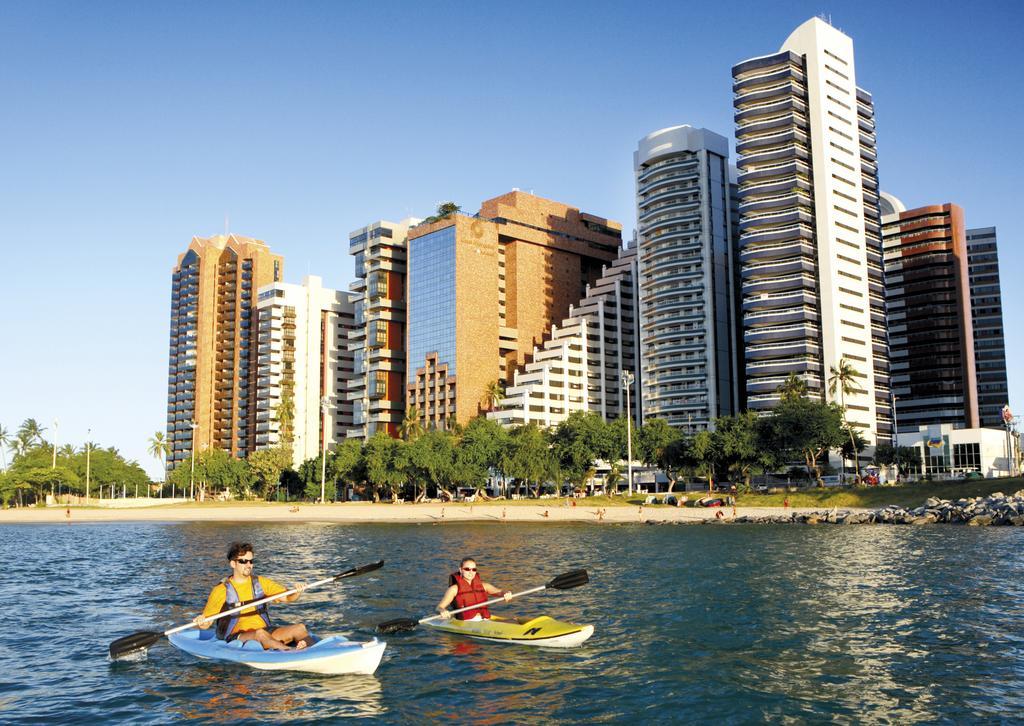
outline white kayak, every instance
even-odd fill
[[[202,630],[191,629],[169,635],[168,639],[175,647],[198,658],[238,663],[262,670],[283,670],[307,672],[329,675],[348,674],[373,674],[379,665],[387,643],[375,639],[367,642],[350,641],[342,636],[333,635],[318,640],[307,648],[285,651],[267,651],[256,641],[241,642],[236,640],[230,643],[217,639],[212,629]]]

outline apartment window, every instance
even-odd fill
[[[370,397],[374,399],[381,399],[385,397],[387,392],[387,372],[383,371],[378,371],[374,373],[374,378],[370,390]]]
[[[941,454],[937,455],[929,454],[926,459],[926,474],[930,475],[946,473],[949,471],[945,456]]]
[[[981,471],[980,443],[972,443],[970,444],[954,444],[953,449],[953,466],[955,470],[970,471]]]

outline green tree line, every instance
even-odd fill
[[[401,498],[418,502],[429,495],[449,499],[459,490],[473,489],[482,497],[489,482],[496,479],[500,493],[535,496],[567,486],[581,490],[595,474],[595,462],[602,459],[612,468],[606,479],[610,488],[623,484],[627,446],[627,425],[624,417],[607,422],[596,413],[576,412],[550,431],[531,424],[507,429],[483,416],[449,430],[423,430],[417,409],[410,407],[395,439],[381,431],[365,442],[348,439],[328,452],[325,467],[325,494],[330,501],[349,488],[361,498],[376,501]],[[634,459],[667,472],[673,488],[685,479],[700,479],[710,488],[717,479],[727,479],[749,486],[754,475],[791,471],[790,464],[800,462],[800,474],[820,486],[829,451],[842,451],[851,459],[865,449],[864,437],[855,429],[846,425],[841,406],[810,399],[804,381],[793,375],[780,389],[781,401],[771,413],[759,416],[754,411],[717,418],[713,429],[688,435],[659,418],[631,428]],[[217,449],[197,455],[194,479],[199,488],[231,491],[235,497],[265,499],[316,499],[320,496],[322,460],[315,456],[292,470],[290,443],[278,447],[256,451],[242,462]],[[914,450],[882,445],[876,447],[875,463],[887,466],[898,462],[905,471],[917,459]],[[184,462],[168,478],[177,489],[187,488],[192,474],[189,462]]]
[[[45,429],[35,419],[29,418],[13,433],[0,425],[0,462],[4,468],[0,475],[0,499],[5,507],[15,501],[21,504],[43,503],[47,494],[66,493],[86,495],[87,485],[93,498],[114,487],[117,492],[128,491],[132,493],[148,494],[150,481],[144,470],[134,461],[127,460],[113,447],[103,448],[89,441],[79,449],[69,444],[56,447],[44,437]]]

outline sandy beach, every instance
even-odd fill
[[[770,507],[682,508],[663,506],[641,506],[625,505],[601,507],[581,505],[573,507],[558,503],[534,505],[491,503],[469,505],[461,504],[434,504],[346,503],[319,505],[315,504],[181,505],[122,508],[72,508],[68,519],[65,507],[27,508],[0,510],[0,524],[76,522],[135,522],[146,521],[169,522],[192,521],[230,522],[290,522],[412,523],[477,522],[572,522],[595,523],[697,522],[719,518],[726,520],[744,516],[763,516],[826,511],[822,509]]]

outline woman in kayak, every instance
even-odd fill
[[[193,622],[201,629],[208,629],[212,623],[216,624],[218,638],[230,642],[236,639],[242,642],[256,640],[266,650],[288,650],[305,648],[308,644],[309,633],[302,623],[275,627],[271,625],[266,603],[214,621],[208,619],[217,613],[285,591],[289,589],[266,577],[253,575],[254,561],[253,547],[250,543],[236,543],[231,544],[228,553],[228,560],[233,574],[212,589],[202,614],[196,617]],[[282,599],[286,602],[292,602],[298,599],[305,586],[298,585],[294,594]]]
[[[449,580],[450,585],[436,608],[444,620],[453,616],[447,609],[453,601],[458,609],[482,603],[489,599],[488,595],[503,595],[506,601],[510,601],[512,593],[508,591],[504,592],[491,584],[483,582],[478,575],[476,561],[471,558],[464,558],[460,564],[459,571],[450,575]],[[475,620],[490,619],[488,607],[479,607],[455,614],[456,619],[467,620]]]

